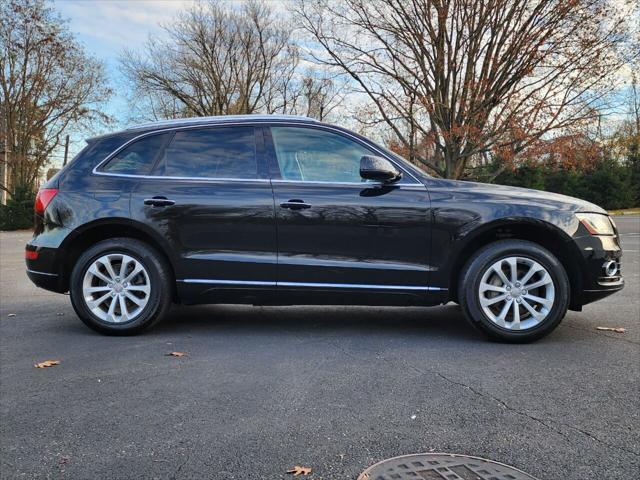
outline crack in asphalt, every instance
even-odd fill
[[[189,462],[190,458],[190,450],[186,448],[186,452],[184,455],[184,459],[178,466],[176,470],[172,476],[171,477],[173,480],[177,479],[183,467]]]
[[[489,393],[483,392],[470,385],[452,379],[438,371],[429,369],[423,370],[408,362],[401,360],[401,363],[418,373],[424,375],[428,373],[432,374],[453,385],[464,388],[476,395],[485,398],[489,398],[506,410],[540,424],[550,430],[566,439],[570,443],[574,443],[570,437],[559,429],[555,428],[544,420],[528,413],[517,409],[511,406],[501,399]],[[611,444],[599,438],[593,434],[581,428],[551,419],[547,420],[551,422],[582,434],[586,436],[594,441],[611,449],[621,450],[633,456],[640,457],[639,453],[622,446]],[[344,355],[351,358],[356,358],[353,354],[347,351],[335,342],[328,342],[331,344]],[[377,358],[389,364],[393,364],[391,360],[376,352]]]
[[[477,396],[491,399],[507,410],[516,414],[534,421],[544,426],[566,439],[571,443],[573,443],[570,437],[560,430],[554,427],[540,418],[523,411],[517,409],[511,406],[501,399],[489,393],[483,392],[465,383],[454,380],[439,372],[434,370],[430,370],[424,371],[412,364],[404,362],[406,366],[421,374],[431,373],[451,384],[467,389]],[[551,419],[546,420],[580,433],[605,446],[612,449],[618,449],[635,456],[640,457],[639,453],[622,446],[611,444],[597,437],[591,433],[578,427]],[[386,358],[380,356],[378,357],[388,362]]]

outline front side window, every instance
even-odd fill
[[[163,155],[154,174],[175,177],[257,179],[257,165],[254,127],[223,127],[221,128],[208,128],[177,131],[172,140],[165,150]]]
[[[343,136],[329,132],[310,128],[292,127],[271,127],[273,141],[282,178],[288,180],[334,182],[366,182],[360,175],[360,158],[365,155],[377,155],[373,151]]]
[[[168,137],[172,133],[167,133],[147,136],[135,141],[117,154],[102,167],[101,171],[109,173],[137,175],[145,175],[149,174],[161,149]]]

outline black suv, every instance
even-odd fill
[[[252,115],[188,119],[143,125],[89,140],[78,156],[43,187],[36,198],[35,234],[26,247],[27,274],[37,286],[57,292],[69,292],[75,311],[86,325],[105,334],[129,334],[146,328],[164,315],[171,303],[245,303],[263,305],[336,304],[387,305],[436,305],[451,301],[459,303],[468,321],[493,338],[516,342],[535,340],[555,329],[569,308],[573,310],[624,288],[620,270],[621,249],[616,227],[605,211],[595,205],[573,198],[532,190],[432,178],[389,151],[352,132],[302,117]]]

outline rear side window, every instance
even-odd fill
[[[162,148],[172,133],[165,133],[144,137],[132,143],[117,154],[102,167],[100,171],[111,173],[137,175],[145,175],[149,174],[155,163]]]
[[[212,128],[178,131],[165,151],[154,174],[175,177],[256,179],[258,175],[257,170],[255,135],[253,127],[227,127],[225,128]]]

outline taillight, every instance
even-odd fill
[[[38,191],[35,201],[34,210],[36,214],[43,215],[47,207],[50,203],[53,198],[57,195],[59,189],[50,188],[46,188]]]
[[[37,250],[25,250],[25,258],[29,260],[37,260],[39,255]]]

